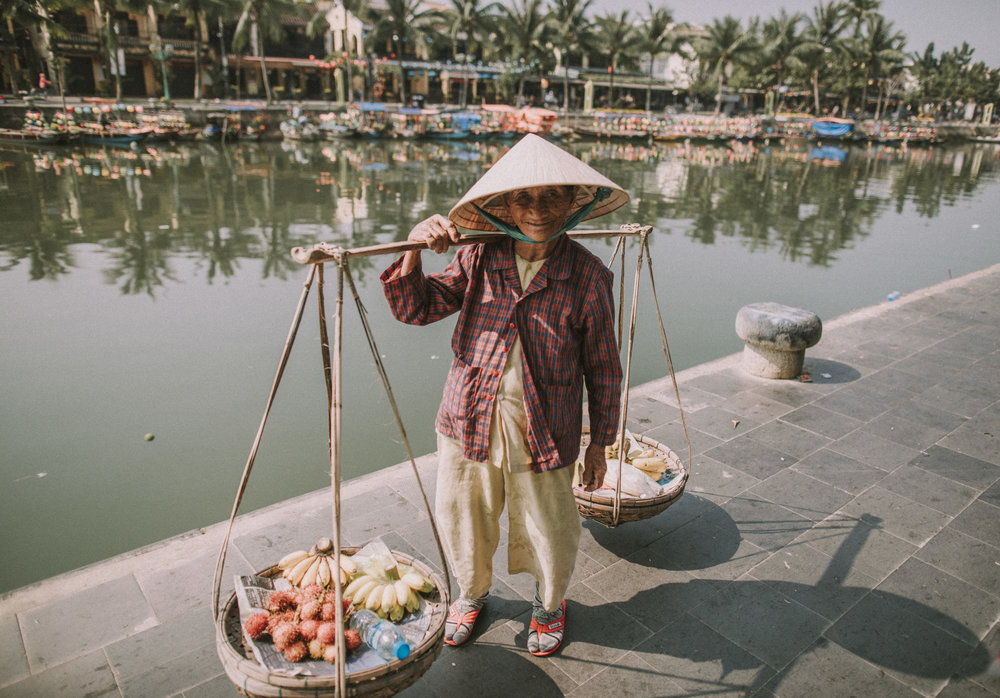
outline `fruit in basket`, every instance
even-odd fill
[[[288,553],[279,560],[278,566],[283,576],[296,587],[307,587],[315,584],[328,589],[338,582],[342,586],[347,584],[350,577],[357,573],[357,566],[349,555],[341,554],[339,571],[334,560],[334,543],[328,538],[321,538],[310,550],[298,550]]]
[[[308,648],[304,641],[298,640],[288,646],[284,651],[285,658],[291,662],[299,662],[306,658],[308,654]]]
[[[249,617],[244,624],[244,628],[251,639],[256,640],[266,633],[268,624],[269,614],[264,612],[258,612]]]

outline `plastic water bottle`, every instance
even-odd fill
[[[899,291],[894,291],[890,293],[889,293],[887,297],[888,302],[889,301],[894,301],[900,298],[901,295]]]
[[[356,609],[349,618],[349,626],[357,631],[365,643],[374,650],[384,659],[388,661],[395,659],[406,659],[410,653],[410,645],[398,627],[393,623],[383,619],[373,612],[366,609]]]

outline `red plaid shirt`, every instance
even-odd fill
[[[583,385],[587,387],[592,442],[601,445],[613,443],[618,425],[622,370],[615,336],[611,270],[578,243],[564,237],[522,294],[511,240],[460,247],[445,271],[425,276],[419,268],[402,277],[395,276],[403,260],[397,260],[382,275],[383,288],[392,313],[399,321],[424,326],[460,310],[452,341],[453,358],[435,425],[437,430],[461,443],[465,457],[477,462],[487,462],[490,422],[506,355],[518,335],[522,344],[522,368],[528,444],[536,473],[574,464],[580,449]]]

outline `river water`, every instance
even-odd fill
[[[500,153],[501,144],[371,141],[291,146],[286,143],[149,145],[136,150],[80,147],[38,152],[0,149],[0,293],[3,298],[0,377],[0,525],[3,531],[0,593],[227,517],[308,271],[290,258],[289,249],[322,241],[353,247],[403,240],[413,223],[450,207]],[[564,145],[630,191],[630,206],[584,227],[614,227],[634,221],[654,226],[651,247],[656,287],[676,370],[741,350],[732,325],[739,307],[767,299],[812,310],[825,319],[1000,262],[1000,148],[987,144],[908,149],[863,148],[819,149],[808,143],[716,146],[674,143],[650,146],[581,142]],[[315,285],[269,420],[241,512],[329,485],[325,396]],[[350,267],[416,455],[434,450],[433,419],[450,356],[451,319],[426,328],[406,327],[390,318],[376,280],[388,257],[353,258]],[[406,460],[406,455],[350,295],[344,313],[344,479]],[[639,384],[667,374],[647,279],[643,277],[632,383]],[[336,304],[335,267],[329,267],[325,295],[328,317]],[[611,259],[611,241],[587,242],[601,258]],[[442,268],[447,258],[428,255],[427,268]],[[635,246],[629,250],[626,286],[630,288]]]

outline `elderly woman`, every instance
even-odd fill
[[[460,589],[446,622],[444,642],[457,646],[467,641],[492,585],[492,560],[499,542],[501,514],[506,504],[509,519],[508,572],[530,572],[537,582],[527,642],[529,652],[542,657],[553,653],[562,645],[566,616],[565,594],[575,563],[581,526],[571,485],[581,440],[583,386],[587,388],[591,441],[583,456],[583,486],[589,491],[601,486],[606,469],[604,446],[614,441],[618,420],[622,372],[614,330],[611,271],[585,248],[562,234],[580,221],[610,212],[629,201],[625,191],[573,156],[537,136],[528,135],[501,157],[446,217],[436,214],[416,225],[408,237],[441,254],[460,239],[458,227],[470,230],[502,230],[509,239],[462,246],[442,273],[423,274],[420,251],[409,251],[382,274],[384,291],[395,318],[419,326],[459,313],[451,345],[454,354],[437,417],[439,465],[435,509],[446,552]]]

